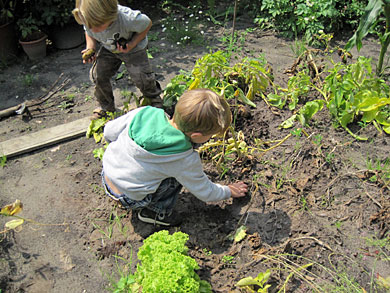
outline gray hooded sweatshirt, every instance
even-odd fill
[[[224,200],[232,196],[229,187],[211,182],[204,172],[199,155],[192,147],[189,138],[170,124],[163,110],[152,107],[142,107],[134,110],[110,122],[105,125],[104,134],[105,139],[110,142],[103,156],[103,169],[105,174],[123,194],[134,200],[141,200],[156,191],[162,181],[167,178],[173,177],[191,193],[204,202]]]

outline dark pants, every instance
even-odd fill
[[[140,50],[134,53],[129,53],[125,54],[121,53],[116,54],[111,52],[103,47],[101,47],[98,54],[95,62],[90,71],[90,77],[95,86],[94,95],[103,110],[113,112],[115,111],[115,105],[113,92],[111,83],[111,79],[117,72],[123,61],[132,80],[146,98],[150,98],[153,103],[157,99],[161,101],[160,95],[162,91],[160,85],[156,80],[148,58],[146,49]]]
[[[145,208],[149,209],[159,214],[163,214],[170,213],[173,209],[176,202],[179,194],[183,186],[174,178],[168,178],[162,181],[155,193],[147,195],[145,198],[139,201],[133,200],[123,194],[115,194],[107,185],[104,178],[104,174],[102,171],[102,180],[103,186],[107,195],[121,202],[122,206],[127,209],[131,209],[135,210]]]

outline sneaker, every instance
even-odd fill
[[[98,108],[94,110],[92,116],[91,115],[90,120],[96,120],[100,119],[104,117],[107,117],[107,115],[106,111],[103,110],[99,108]]]
[[[177,226],[181,224],[182,220],[180,216],[174,211],[164,215],[165,214],[159,214],[151,210],[147,209],[143,209],[138,213],[138,217],[140,221],[156,225],[156,224],[166,226]]]

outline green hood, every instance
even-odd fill
[[[192,148],[192,145],[189,138],[182,132],[171,125],[164,111],[155,107],[147,106],[138,112],[130,124],[128,133],[130,138],[138,145],[150,152],[157,155],[168,155],[180,153],[188,150]]]

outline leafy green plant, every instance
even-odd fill
[[[257,292],[264,293],[268,292],[268,288],[272,286],[268,284],[267,283],[271,274],[270,270],[268,269],[265,273],[261,272],[254,278],[250,277],[247,277],[240,280],[236,285],[237,286],[247,291],[247,292]],[[256,286],[258,287],[257,291],[253,288]]]
[[[209,283],[200,279],[195,272],[199,267],[195,260],[187,255],[188,247],[184,245],[188,239],[188,235],[181,232],[175,232],[171,236],[167,230],[163,230],[153,234],[146,239],[140,249],[137,255],[140,262],[135,273],[126,279],[127,292],[138,292],[137,290],[141,287],[143,292],[155,292],[157,287],[159,292],[211,292],[211,287]]]
[[[10,22],[14,19],[14,15],[17,1],[15,0],[0,0],[0,25],[6,24]]]
[[[377,34],[378,34],[381,46],[381,49],[376,70],[376,74],[378,75],[382,74],[383,70],[382,70],[384,58],[390,43],[390,0],[370,0],[366,7],[363,15],[360,21],[358,28],[354,34],[348,42],[345,47],[346,50],[350,50],[352,47],[356,46],[358,51],[360,51],[362,44],[362,39],[374,28],[380,24],[379,18],[383,12],[385,19],[385,31],[383,32],[379,29],[377,29]]]
[[[37,35],[41,35],[42,33],[40,29],[40,28],[43,24],[43,21],[34,17],[32,13],[30,11],[29,15],[26,16],[18,19],[17,23],[16,23],[21,35],[21,40],[26,41],[31,41],[36,39]]]
[[[348,65],[339,63],[329,70],[329,74],[325,79],[323,91],[328,95],[327,107],[332,115],[344,129],[354,137],[361,140],[367,140],[363,138],[355,134],[348,128],[348,124],[358,119],[368,123],[373,123],[380,132],[380,124],[385,132],[390,134],[390,87],[381,79],[376,76],[372,71],[371,60],[364,57],[360,56],[355,63]]]
[[[283,36],[290,38],[301,36],[310,44],[314,44],[319,45],[318,40],[312,37],[321,30],[328,32],[333,32],[338,31],[343,27],[352,26],[356,25],[357,20],[362,13],[363,7],[365,1],[359,1],[319,0],[315,1],[299,0],[295,0],[291,1],[287,0],[274,1],[270,0],[263,0],[259,6],[260,10],[253,21],[262,28],[275,28]]]
[[[217,52],[206,55],[198,59],[191,73],[178,74],[167,86],[164,93],[164,105],[169,106],[175,103],[185,90],[189,90],[199,88],[207,88],[215,91],[228,99],[236,99],[255,108],[255,104],[252,101],[256,95],[260,95],[265,91],[269,84],[272,77],[270,70],[264,58],[246,58],[232,66],[229,65],[229,56],[226,52],[218,51]]]
[[[74,9],[74,1],[68,0],[38,0],[36,4],[36,8],[45,24],[49,26],[56,25],[62,27],[69,23],[73,20],[72,10]]]

